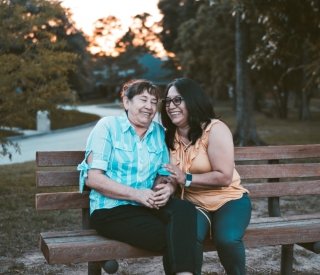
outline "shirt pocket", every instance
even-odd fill
[[[135,157],[134,159],[133,148],[128,144],[127,144],[120,142],[114,142],[114,160],[118,162],[119,163],[130,163],[134,162]]]
[[[153,166],[157,169],[162,165],[162,162],[163,148],[154,146],[148,146],[147,148],[149,155],[150,160],[150,164]]]

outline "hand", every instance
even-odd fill
[[[155,190],[157,185],[161,184],[165,184],[169,182],[170,182],[170,181],[167,176],[160,176],[158,175],[155,180],[153,186],[153,190]]]
[[[171,164],[167,164],[166,163],[165,168],[172,174],[168,177],[171,178],[171,182],[175,183],[176,184],[185,185],[186,178],[186,174],[180,168],[175,165]]]
[[[149,208],[152,208],[159,209],[159,206],[155,203],[156,199],[156,192],[150,189],[135,189],[135,193],[134,198],[135,196],[135,201]]]
[[[169,199],[170,197],[174,192],[174,188],[169,182],[167,183],[161,183],[155,186],[155,204],[159,207],[161,207],[165,205]]]

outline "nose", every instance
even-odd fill
[[[167,105],[167,108],[172,108],[171,106],[172,104],[174,109],[176,106],[173,102],[173,101],[172,99],[169,103],[169,105]]]
[[[152,109],[152,102],[148,100],[145,102],[145,107],[149,109]]]

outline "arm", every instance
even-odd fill
[[[146,206],[150,208],[155,208],[154,201],[156,200],[155,196],[155,192],[149,189],[138,190],[128,186],[124,185],[112,180],[105,175],[103,170],[97,169],[90,169],[88,172],[88,176],[86,180],[86,185],[91,188],[104,195],[113,198],[134,201]],[[89,154],[87,161],[89,165],[92,161],[92,154]]]
[[[212,171],[206,173],[198,174],[192,174],[192,186],[213,186],[222,187],[229,186],[232,181],[234,166],[234,148],[232,135],[228,127],[222,121],[212,126],[209,134],[208,151],[208,155],[212,169]],[[184,185],[185,181],[185,173],[181,171],[178,167],[170,164],[166,166],[169,171],[173,174],[172,177],[180,184]]]

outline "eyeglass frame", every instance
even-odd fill
[[[162,100],[162,102],[166,105],[164,106],[169,107],[171,103],[172,102],[175,107],[177,107],[181,104],[184,99],[180,96],[176,96],[172,98],[167,97]]]

